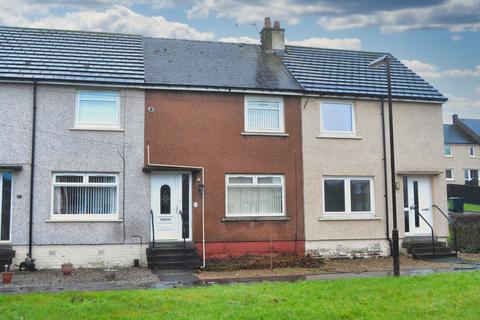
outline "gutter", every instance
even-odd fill
[[[392,241],[390,237],[389,217],[388,188],[387,160],[386,151],[386,141],[385,118],[385,112],[384,101],[383,96],[380,100],[381,104],[382,129],[382,133],[383,155],[383,159],[384,181],[384,188],[385,208],[386,220],[385,218],[386,224],[386,238],[389,243],[390,249],[390,255],[392,252]]]
[[[150,147],[148,143],[147,148],[147,164],[150,168],[150,166],[157,167],[178,168],[191,169],[200,170],[202,175],[202,185],[205,186],[205,171],[204,167],[182,165],[162,164],[150,163]],[[206,266],[206,255],[205,250],[206,246],[205,227],[205,192],[203,187],[201,195],[202,195],[202,264],[201,268],[204,269]],[[192,214],[192,223],[193,221],[193,211]],[[193,240],[193,234],[192,237]],[[155,239],[152,240],[155,241]]]
[[[33,231],[33,209],[34,187],[34,180],[35,158],[35,154],[36,132],[36,125],[37,103],[37,82],[33,80],[33,92],[32,115],[32,130],[31,155],[30,178],[30,192],[29,215],[29,236],[28,255],[31,260],[32,258]]]

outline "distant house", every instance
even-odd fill
[[[458,115],[453,115],[453,124],[444,124],[444,154],[446,167],[445,171],[445,175],[447,183],[456,184],[479,185],[480,156],[479,152],[480,136],[480,120],[476,119],[463,119],[458,117]]]
[[[212,259],[276,252],[303,254],[307,252],[324,257],[385,256],[389,254],[392,212],[385,103],[386,89],[385,68],[371,69],[368,64],[385,53],[364,52],[285,46],[284,30],[267,19],[261,33],[261,45],[239,44],[152,38],[133,35],[0,27],[0,159],[2,203],[1,225],[3,246],[16,251],[15,264],[31,253],[39,267],[57,267],[68,260],[77,266],[130,265],[136,260],[141,264],[161,268],[200,267]],[[432,206],[446,207],[444,164],[442,157],[442,104],[446,98],[394,58],[393,65],[394,124],[397,172],[396,192],[402,241],[431,233],[422,216],[433,226],[437,237],[443,241],[448,235],[447,223]]]

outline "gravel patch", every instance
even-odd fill
[[[459,258],[461,258],[468,261],[476,262],[480,262],[480,253],[459,253]]]
[[[0,282],[0,289],[4,288],[43,287],[85,287],[97,284],[126,284],[139,285],[147,283],[158,282],[159,278],[148,269],[144,268],[124,268],[116,269],[117,271],[115,280],[107,280],[104,274],[104,269],[97,269],[81,268],[79,269],[74,269],[71,276],[64,276],[61,270],[40,270],[33,272],[21,271],[16,271],[11,284],[6,285]]]

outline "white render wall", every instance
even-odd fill
[[[139,259],[140,265],[145,266],[147,265],[145,245],[135,244],[126,244],[124,245],[46,245],[34,247],[35,257],[35,264],[37,269],[60,269],[62,263],[72,263],[75,268],[95,268],[118,267],[129,267],[133,266],[134,259]],[[28,252],[28,246],[14,246],[13,249],[17,252],[14,261],[15,266],[20,264]]]
[[[322,98],[303,98],[302,122],[304,183],[305,229],[306,252],[320,256],[331,257],[377,256],[373,253],[380,247],[380,255],[389,255],[386,226],[385,195],[381,105],[379,100],[323,99]],[[395,102],[394,107],[394,120],[397,179],[398,183],[397,196],[397,212],[400,237],[404,237],[403,189],[402,172],[428,173],[432,182],[433,202],[445,210],[447,205],[443,158],[443,140],[442,109],[440,104],[403,103]],[[324,176],[351,176],[374,177],[374,216],[363,219],[325,219],[323,211],[323,180]],[[320,137],[320,101],[338,101],[353,102],[355,106],[357,138],[353,139],[347,138],[330,138]],[[437,235],[445,238],[448,233],[447,224],[439,213],[433,212],[433,219]],[[392,227],[391,188],[388,181],[390,231]],[[388,120],[385,114],[387,137],[387,176],[389,182],[388,138]]]
[[[466,144],[446,144],[451,146],[452,150],[452,157],[444,157],[445,165],[445,169],[453,169],[454,181],[446,181],[447,183],[458,184],[465,184],[464,171],[466,169],[473,169],[480,170],[480,148],[474,144],[470,145]],[[475,147],[475,157],[470,157],[470,147]]]

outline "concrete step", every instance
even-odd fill
[[[201,266],[201,262],[200,260],[198,261],[188,261],[184,263],[185,262],[174,261],[158,263],[152,262],[148,262],[148,268],[154,270],[167,270],[184,269],[188,269],[193,270],[197,269]]]
[[[417,247],[409,248],[408,247],[407,252],[411,254],[416,254],[429,253],[433,252],[433,249],[431,245],[429,247],[425,247],[415,248]],[[449,253],[453,251],[450,248],[446,247],[435,247],[435,252],[438,253]]]
[[[427,242],[425,242],[421,241],[423,242],[409,242],[405,243],[405,242],[402,243],[402,247],[407,249],[412,248],[419,248],[432,247],[432,243],[431,241]],[[436,248],[445,247],[446,247],[446,243],[444,242],[438,242],[438,241],[434,243],[434,244]]]
[[[427,260],[432,259],[437,259],[450,257],[454,257],[456,256],[454,252],[442,253],[438,253],[436,252],[434,256],[432,252],[428,252],[430,253],[426,253],[412,254],[413,259]]]

